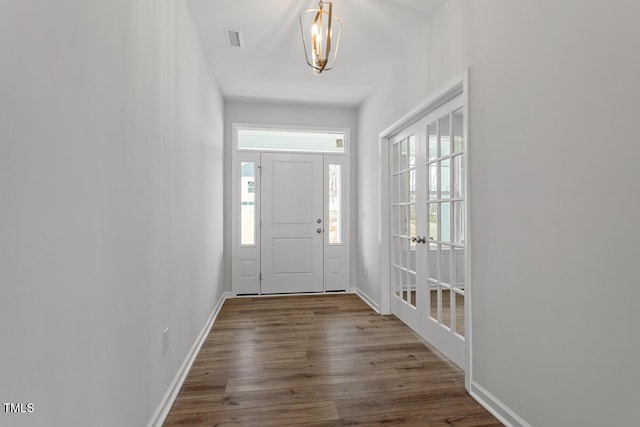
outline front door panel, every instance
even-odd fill
[[[278,293],[319,292],[324,291],[323,276],[323,246],[324,242],[323,193],[323,155],[262,153],[261,157],[262,179],[262,221],[261,236],[262,270],[261,294]]]

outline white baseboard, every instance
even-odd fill
[[[211,328],[225,300],[233,296],[232,292],[225,292],[221,297],[205,325],[201,331],[178,371],[153,415],[147,425],[147,427],[161,427],[165,420],[199,352],[208,335]]]
[[[502,402],[481,386],[476,382],[472,380],[470,394],[476,400],[493,415],[504,424],[509,427],[530,427],[532,426]]]
[[[380,307],[378,303],[377,303],[370,297],[365,293],[359,289],[357,288],[352,288],[352,291],[357,295],[367,304],[375,311],[380,314]]]

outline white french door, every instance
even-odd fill
[[[420,213],[418,207],[423,202],[424,198],[417,194],[417,184],[420,180],[417,175],[419,171],[416,162],[419,158],[421,136],[419,124],[414,124],[396,135],[391,142],[391,204],[391,265],[392,287],[391,310],[395,314],[413,329],[419,332],[421,323],[418,301],[424,298],[418,285],[418,281],[423,275],[422,251],[417,242],[417,227]]]
[[[306,154],[288,154],[262,153],[261,158],[261,167],[262,185],[261,198],[262,208],[261,240],[262,268],[261,293],[320,292],[324,290],[323,277],[324,215],[323,169],[324,164],[322,155]]]
[[[461,367],[465,367],[465,272],[467,259],[465,249],[465,184],[466,180],[465,159],[465,135],[463,97],[459,95],[431,112],[390,139],[390,199],[391,203],[390,232],[390,249],[391,311]]]

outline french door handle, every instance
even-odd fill
[[[317,228],[316,232],[319,234],[323,233],[322,232],[322,228]]]

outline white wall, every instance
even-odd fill
[[[466,67],[470,67],[470,129],[473,319],[473,379],[533,426],[590,426],[638,424],[636,405],[640,398],[640,332],[635,315],[640,297],[640,264],[637,260],[640,224],[638,220],[640,169],[637,165],[640,154],[636,127],[640,92],[640,28],[637,24],[640,3],[629,1],[528,1],[496,0],[481,2],[448,0],[413,45],[412,54],[394,65],[389,76],[359,109],[358,129],[359,288],[379,301],[377,226],[377,170],[378,133]]]
[[[0,5],[0,353],[0,402],[33,402],[34,414],[6,414],[0,406],[0,425],[57,426],[142,426],[148,421],[222,294],[222,225],[223,101],[205,59],[185,2],[160,2],[155,0],[61,1],[3,0]],[[162,355],[162,329],[171,327],[169,352]]]
[[[350,226],[351,235],[350,276],[350,286],[355,286],[356,280],[356,196],[356,143],[357,139],[356,124],[356,109],[346,107],[306,105],[289,103],[275,103],[235,100],[227,100],[224,105],[225,137],[225,183],[224,187],[225,195],[225,234],[224,238],[225,258],[225,283],[231,283],[232,243],[232,191],[232,165],[233,142],[232,127],[233,123],[261,124],[350,128],[350,142],[351,146],[350,159],[351,208],[352,212]]]

